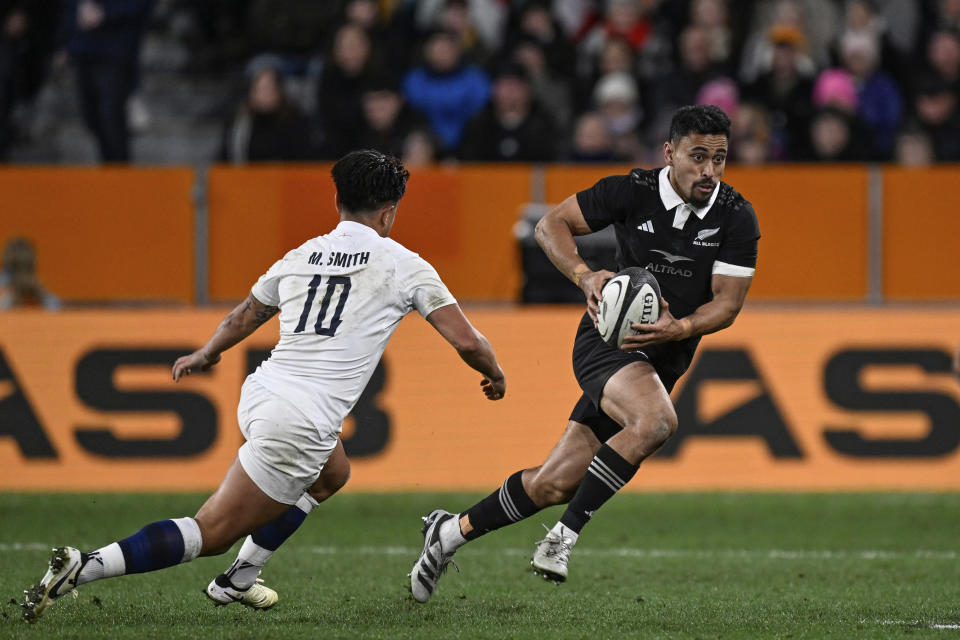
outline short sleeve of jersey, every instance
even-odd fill
[[[756,267],[760,234],[757,217],[753,208],[749,202],[743,201],[742,205],[731,212],[731,219],[716,257],[716,261],[728,264],[752,269]]]
[[[414,255],[398,261],[398,276],[401,289],[401,295],[408,309],[415,309],[424,317],[441,307],[456,303],[456,300],[442,281],[434,268],[427,262],[418,256]]]
[[[591,230],[598,231],[615,222],[624,220],[628,209],[632,201],[631,192],[633,187],[629,175],[617,175],[604,178],[599,181],[592,187],[577,193],[577,200],[584,218]]]
[[[285,260],[281,259],[274,263],[266,273],[261,276],[253,286],[251,290],[252,295],[260,302],[265,305],[277,307],[280,303],[279,292],[279,282],[282,275],[282,265]]]

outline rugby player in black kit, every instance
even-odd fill
[[[701,336],[730,326],[741,309],[755,270],[759,229],[753,206],[722,180],[727,154],[731,123],[724,112],[714,106],[686,106],[675,112],[664,151],[665,167],[608,177],[563,201],[539,222],[535,237],[556,267],[582,289],[588,303],[573,346],[573,368],[583,393],[572,412],[566,431],[542,465],[516,472],[497,491],[458,515],[437,509],[424,518],[425,546],[410,575],[412,593],[419,602],[427,601],[456,549],[478,536],[530,516],[548,506],[569,503],[560,520],[537,545],[531,561],[535,572],[559,583],[567,578],[569,555],[582,529],[596,511],[634,476],[641,461],[656,451],[677,429],[677,416],[668,393],[690,364]],[[639,334],[628,337],[620,349],[605,344],[595,327],[602,286],[614,273],[591,270],[578,255],[573,237],[594,232],[613,224],[618,242],[617,267],[641,266],[655,274],[663,294],[660,319],[652,325],[633,325]]]

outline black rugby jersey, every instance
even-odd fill
[[[680,319],[712,299],[711,280],[716,262],[718,274],[751,276],[757,260],[757,246],[760,235],[756,215],[751,204],[729,185],[720,182],[702,219],[696,210],[692,210],[681,229],[674,228],[675,216],[681,201],[671,186],[667,192],[668,210],[661,195],[661,181],[669,183],[662,167],[654,170],[634,169],[627,175],[617,175],[602,179],[589,189],[577,193],[577,200],[586,222],[594,232],[614,224],[618,247],[616,257],[619,270],[631,266],[644,267],[654,274],[674,316]]]

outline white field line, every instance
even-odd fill
[[[896,560],[907,559],[954,560],[960,558],[960,553],[953,551],[916,550],[908,551],[856,550],[833,551],[827,550],[701,550],[622,548],[581,548],[576,550],[577,556],[646,558],[741,559],[813,560],[851,559],[858,560]],[[325,546],[313,546],[305,548],[309,552],[326,555],[348,554],[367,555],[418,555],[422,547],[384,546],[353,546],[347,547]],[[494,555],[526,556],[532,554],[532,549],[509,548],[505,549],[474,549],[469,552]]]
[[[900,626],[923,627],[940,630],[960,630],[960,623],[928,623],[917,620],[874,620],[876,624],[887,626]],[[864,619],[859,622],[866,624],[872,622]]]
[[[614,548],[581,548],[576,549],[577,556],[600,557],[621,557],[646,559],[671,558],[717,559],[827,560],[842,559],[865,560],[890,560],[919,559],[943,561],[960,559],[960,552],[955,551],[917,550],[894,551],[882,550],[777,550],[695,549],[653,549],[622,547]],[[408,555],[417,556],[423,547],[361,545],[357,546],[325,546],[291,547],[291,550],[305,551],[322,555],[350,554],[355,555]],[[16,542],[12,543],[0,543],[0,552],[37,551],[48,551],[56,545],[50,543],[32,542]],[[486,548],[470,549],[470,554],[521,556],[531,555],[533,545],[529,548],[516,548],[496,549]]]

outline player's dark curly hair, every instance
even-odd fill
[[[334,180],[342,207],[352,213],[374,212],[385,205],[396,203],[404,196],[409,173],[398,158],[369,149],[365,149],[351,152],[339,159],[333,167],[331,173]]]
[[[691,134],[710,135],[724,135],[729,139],[731,135],[731,123],[729,117],[718,107],[711,105],[689,105],[680,108],[673,114],[669,134],[669,140],[674,144],[683,137]]]

